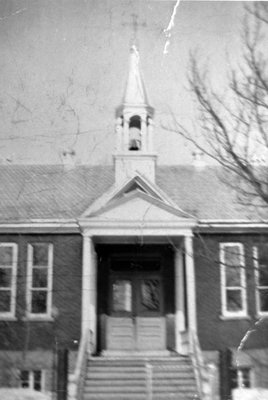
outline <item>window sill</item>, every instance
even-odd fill
[[[268,317],[268,311],[266,312],[259,312],[256,314],[256,318],[258,319],[264,317]]]
[[[18,319],[14,316],[12,316],[0,315],[0,321],[17,321]]]
[[[24,321],[43,322],[54,322],[55,320],[56,319],[50,316],[44,316],[38,315],[38,316],[33,315],[29,315],[21,319]]]
[[[219,315],[219,319],[224,321],[231,320],[240,320],[244,319],[245,320],[251,320],[252,318],[248,315]]]

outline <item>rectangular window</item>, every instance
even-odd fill
[[[256,284],[256,296],[257,310],[260,315],[268,314],[268,245],[262,244],[264,245],[255,246],[253,249],[253,256],[255,272]]]
[[[240,368],[233,369],[231,372],[231,387],[232,389],[239,388],[249,388],[252,386],[251,377],[251,372],[250,368],[246,367],[238,367]]]
[[[17,266],[17,244],[13,243],[0,243],[0,317],[15,317],[16,295],[16,288]]]
[[[118,312],[120,311],[131,312],[132,306],[132,286],[130,281],[126,280],[119,280],[119,279],[114,282],[112,287],[113,293],[113,311]]]
[[[36,243],[28,245],[28,262],[27,307],[27,314],[32,318],[37,317],[51,317],[52,297],[52,275],[53,253],[53,245],[50,243]]]
[[[246,294],[246,287],[244,253],[244,249],[242,243],[220,243],[221,280],[222,311],[222,316],[230,317],[245,316],[247,315]]]
[[[26,388],[38,391],[44,391],[44,371],[40,370],[21,370],[20,373],[20,384],[21,388]]]

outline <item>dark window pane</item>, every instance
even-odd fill
[[[141,286],[141,303],[142,305],[144,310],[153,311],[160,311],[160,284],[159,280],[155,279],[146,279],[142,281]]]
[[[0,312],[10,312],[11,308],[11,292],[8,290],[0,290]]]
[[[34,379],[34,390],[41,391],[41,371],[39,370],[35,370],[37,371],[33,371]]]
[[[11,283],[12,269],[10,268],[0,268],[0,286],[1,288],[6,287],[4,288],[9,288],[11,287]]]
[[[152,258],[148,259],[147,259],[135,257],[133,259],[129,258],[128,259],[122,258],[112,258],[111,269],[114,271],[155,271],[159,270],[161,266],[160,264],[160,260]]]
[[[238,266],[230,266],[226,265],[225,267],[226,279],[226,286],[228,287],[241,286],[241,268]]]
[[[47,311],[47,292],[43,291],[32,291],[32,308],[31,312],[34,313],[46,313]]]
[[[260,311],[264,312],[268,312],[268,289],[259,289],[260,306]]]
[[[24,370],[20,372],[20,376],[21,386],[23,388],[29,388],[29,371],[26,371]]]
[[[238,380],[237,371],[236,369],[232,369],[230,373],[231,375],[231,389],[234,389],[238,387]]]
[[[242,309],[242,299],[241,290],[227,290],[227,310],[231,312],[241,311]]]
[[[242,387],[245,388],[249,388],[251,387],[250,380],[250,369],[248,368],[241,368],[242,382]]]
[[[259,286],[267,286],[268,288],[268,263],[267,265],[263,264],[259,264],[259,283],[258,281]]]
[[[47,268],[33,268],[32,273],[32,287],[37,288],[46,288],[48,284],[47,277]]]
[[[33,249],[33,265],[38,266],[47,266],[48,264],[48,244],[43,243],[40,243],[32,245]]]
[[[12,265],[13,257],[12,258],[13,251],[13,247],[4,246],[0,246],[0,265]]]
[[[258,247],[258,256],[259,276],[259,285],[262,286],[268,286],[268,247],[267,245],[263,245]]]
[[[131,282],[126,280],[116,280],[113,284],[113,311],[125,311],[130,312],[132,309],[132,291]]]
[[[240,266],[240,248],[241,247],[233,245],[235,246],[225,246],[224,248],[225,254],[225,258],[224,260],[226,265],[229,266]]]

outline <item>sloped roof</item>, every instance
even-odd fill
[[[86,209],[114,183],[114,172],[112,166],[78,166],[71,170],[65,170],[63,166],[39,165],[25,166],[15,165],[5,166],[1,165],[0,170],[0,221],[5,222],[38,219],[78,219]],[[157,168],[156,183],[181,209],[199,220],[239,220],[258,221],[258,216],[255,208],[247,207],[239,204],[236,193],[221,181],[221,169],[216,167],[197,168],[192,166],[162,166]]]

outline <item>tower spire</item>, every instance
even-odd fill
[[[139,64],[140,59],[137,47],[134,43],[130,48],[129,70],[122,103],[116,110],[116,119],[117,151],[114,157],[115,163],[116,182],[120,182],[134,176],[138,173],[145,176],[153,182],[155,178],[155,168],[156,156],[153,152],[153,120],[154,110],[149,103]]]
[[[130,51],[129,68],[128,78],[123,99],[123,105],[136,105],[144,106],[149,105],[146,91],[145,87],[140,70],[139,64],[140,58],[138,50],[136,44],[132,44]]]

